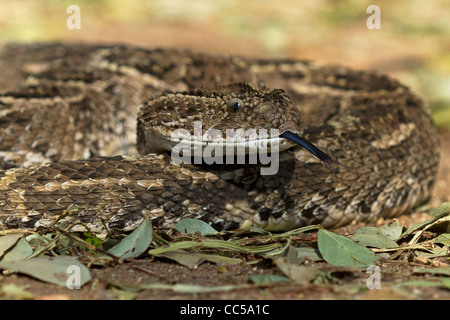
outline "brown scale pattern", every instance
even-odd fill
[[[356,221],[367,221],[401,214],[427,199],[435,179],[439,157],[439,142],[427,109],[419,99],[405,87],[383,75],[336,66],[325,66],[292,60],[263,60],[221,56],[170,49],[146,49],[127,46],[75,45],[53,43],[28,45],[12,44],[0,47],[0,72],[9,76],[0,80],[0,225],[6,228],[33,228],[50,225],[59,220],[68,221],[79,220],[82,224],[74,228],[133,230],[146,215],[152,217],[155,225],[170,227],[184,217],[202,219],[221,230],[256,225],[271,230],[283,230],[314,223],[333,227]],[[281,153],[278,173],[274,175],[260,175],[261,164],[190,165],[173,163],[162,142],[173,130],[183,128],[192,133],[192,123],[197,120],[203,121],[202,134],[208,129],[269,129],[289,130],[298,133],[347,166],[337,166],[335,175],[309,153],[297,146]],[[239,98],[245,107],[233,114],[226,108],[231,98]],[[137,127],[137,149],[145,155],[133,155]],[[149,152],[166,152],[159,155]]]

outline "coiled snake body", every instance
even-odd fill
[[[439,158],[438,138],[428,111],[420,100],[404,86],[386,76],[335,66],[326,66],[292,60],[267,60],[220,56],[169,49],[148,49],[125,46],[51,44],[11,44],[0,46],[0,167],[0,225],[4,228],[33,228],[49,225],[61,218],[67,221],[78,220],[94,231],[109,229],[132,230],[148,215],[155,225],[169,227],[184,217],[201,219],[220,229],[258,226],[270,230],[284,230],[315,223],[334,228],[354,221],[367,221],[401,214],[427,199],[436,175]],[[228,129],[277,129],[282,133],[288,131],[309,141],[324,152],[319,160],[309,151],[290,142],[289,137],[274,139],[280,142],[279,167],[275,174],[263,175],[259,171],[266,164],[195,164],[175,163],[171,157],[169,135],[180,128],[192,136],[195,121],[202,121],[201,134],[212,128],[224,132]],[[137,151],[134,144],[137,126]]]

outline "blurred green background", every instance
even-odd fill
[[[28,42],[50,40],[77,42],[126,43],[144,46],[177,47],[221,53],[263,57],[293,57],[330,63],[338,63],[356,68],[377,70],[391,75],[409,86],[426,100],[432,108],[435,120],[440,128],[450,128],[450,0],[371,1],[351,0],[240,0],[133,0],[123,1],[101,0],[66,1],[62,0],[0,0],[0,41],[15,41]],[[81,30],[69,30],[66,26],[66,21],[70,15],[66,12],[68,5],[77,4],[81,10]],[[377,4],[381,10],[381,30],[369,30],[365,25],[370,14],[366,13],[368,5]]]

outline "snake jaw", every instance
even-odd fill
[[[337,170],[330,165],[332,164],[336,164],[344,167],[348,169],[348,167],[327,154],[310,142],[299,135],[292,132],[288,130],[287,130],[280,134],[280,138],[281,137],[289,140],[299,145],[308,151],[317,158],[322,161],[322,162],[332,173],[336,174]]]

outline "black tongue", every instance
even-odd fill
[[[330,166],[332,163],[343,166],[347,168],[347,167],[335,159],[325,153],[317,147],[310,142],[304,139],[300,136],[290,131],[285,131],[280,136],[280,137],[287,139],[296,143],[307,150],[316,157],[323,162],[323,163],[331,172],[335,173],[338,171]]]

